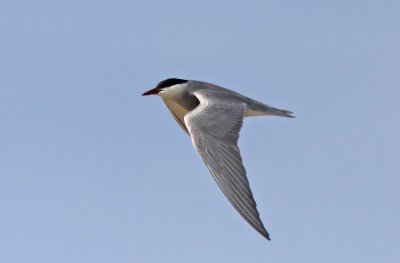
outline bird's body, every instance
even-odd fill
[[[293,117],[290,111],[274,108],[230,90],[210,83],[192,80],[172,79],[166,79],[158,84],[154,89],[147,91],[143,95],[155,94],[160,96],[182,129],[191,136],[193,144],[221,189],[229,200],[244,219],[266,238],[271,239],[260,218],[248,181],[237,144],[244,117],[268,115],[273,115],[287,117]]]

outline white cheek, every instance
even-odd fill
[[[160,96],[166,98],[172,99],[178,97],[180,97],[184,90],[185,90],[185,86],[182,84],[178,84],[173,86],[172,86],[160,92],[159,93]]]

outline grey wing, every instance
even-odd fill
[[[256,203],[253,197],[242,161],[239,148],[237,144],[240,130],[242,126],[246,105],[241,102],[236,102],[217,101],[213,98],[194,93],[200,102],[199,106],[185,116],[184,120],[191,136],[194,147],[201,157],[213,176],[215,180],[225,195],[236,209],[248,223],[258,231],[262,235],[270,241],[269,234],[265,228],[260,218],[256,207]]]

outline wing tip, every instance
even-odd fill
[[[271,241],[270,236],[267,230],[265,228],[263,229],[259,229],[261,230],[257,229],[257,230],[261,235],[269,241]]]

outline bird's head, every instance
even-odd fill
[[[164,80],[159,83],[158,83],[156,87],[143,93],[142,96],[153,95],[159,95],[159,93],[161,93],[177,85],[179,85],[187,82],[187,80],[175,78],[171,78]]]

